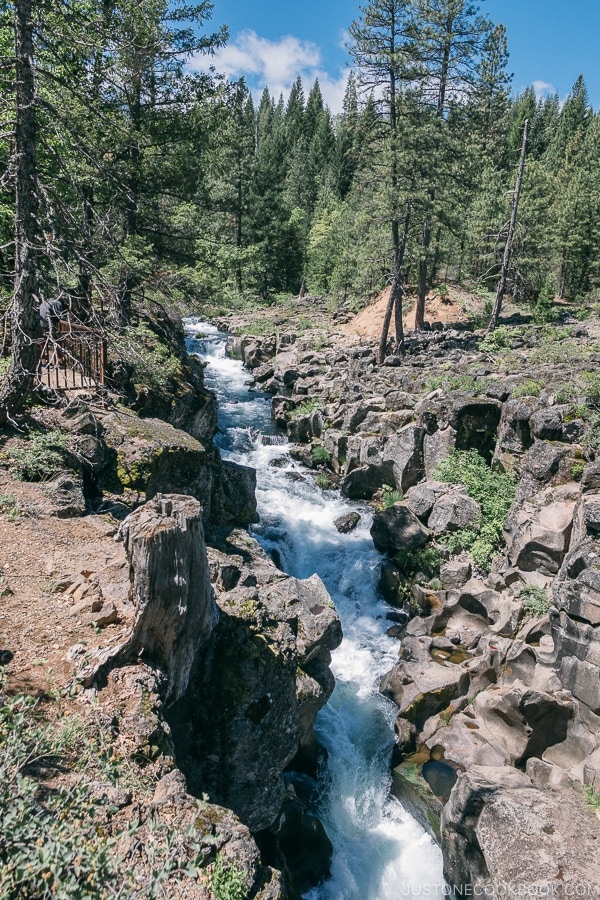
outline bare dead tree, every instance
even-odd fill
[[[525,162],[529,126],[529,122],[527,118],[524,123],[522,144],[514,193],[512,202],[511,213],[497,289],[495,301],[487,331],[490,331],[497,327],[508,276],[517,217],[518,207],[522,184]]]

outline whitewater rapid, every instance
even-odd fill
[[[377,691],[379,680],[398,659],[398,641],[387,637],[389,607],[377,594],[380,559],[369,534],[370,516],[368,509],[346,503],[336,492],[318,489],[312,476],[291,460],[285,444],[262,443],[261,435],[275,435],[268,397],[249,386],[250,377],[239,361],[225,357],[225,337],[212,325],[189,319],[184,322],[188,351],[206,361],[205,385],[217,394],[219,405],[219,430],[216,440],[224,457],[256,469],[259,524],[251,531],[267,552],[277,551],[282,570],[300,579],[318,573],[328,589],[342,622],[344,641],[334,653],[331,667],[337,683],[332,696],[317,718],[314,731],[327,752],[327,768],[321,775],[317,811],[334,846],[331,878],[306,895],[307,900],[398,900],[402,897],[442,896],[446,893],[440,849],[390,793],[390,760],[393,743],[393,724],[397,709]],[[355,509],[361,513],[361,524],[351,534],[338,534],[333,520]]]

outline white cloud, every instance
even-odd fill
[[[307,94],[317,77],[323,96],[333,113],[341,112],[347,77],[345,71],[332,75],[324,69],[320,48],[312,42],[303,41],[289,34],[276,41],[261,37],[252,30],[240,32],[227,46],[217,50],[209,62],[217,72],[231,79],[244,77],[256,100],[258,100],[264,88],[268,87],[271,94],[277,100],[281,92],[286,98],[295,79],[301,77]],[[207,58],[203,56],[191,62],[190,68],[206,69]]]
[[[543,99],[548,96],[553,95],[557,93],[556,89],[553,84],[540,80],[536,80],[532,82],[532,84],[537,100]]]

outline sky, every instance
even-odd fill
[[[359,14],[357,0],[214,0],[214,9],[210,26],[228,24],[230,36],[227,46],[219,50],[211,62],[219,72],[233,79],[243,76],[257,98],[267,85],[275,97],[281,92],[286,96],[297,75],[301,75],[307,93],[317,76],[325,99],[334,113],[341,110],[349,60],[345,47],[348,27]],[[514,73],[513,90],[518,93],[531,84],[541,94],[556,92],[562,100],[569,92],[579,74],[584,74],[591,104],[600,111],[600,0],[482,0],[481,9],[495,22],[502,22],[507,27],[509,58],[508,70]],[[200,67],[207,66],[204,58]]]

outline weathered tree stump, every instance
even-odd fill
[[[187,688],[191,669],[199,650],[209,639],[218,614],[210,581],[199,502],[190,496],[160,494],[128,516],[120,530],[130,565],[131,596],[136,609],[136,615],[130,636],[124,643],[99,655],[96,665],[83,674],[83,680],[90,685],[100,673],[133,661],[141,660],[160,670],[166,678],[163,700],[168,705],[181,698]]]

